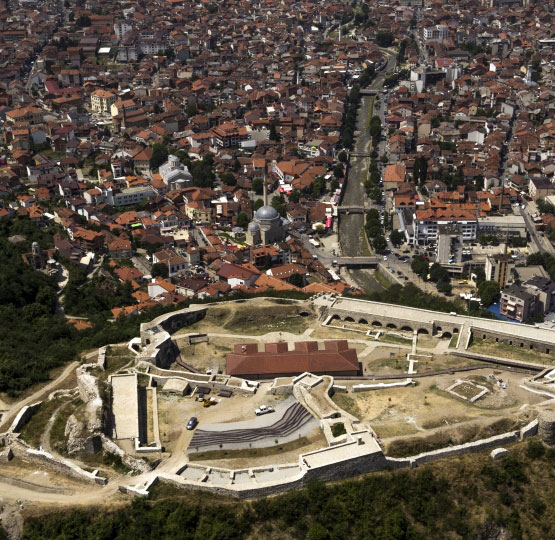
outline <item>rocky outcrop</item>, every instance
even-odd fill
[[[93,455],[102,448],[101,438],[99,434],[92,434],[88,433],[84,422],[80,421],[72,414],[68,419],[65,430],[65,434],[67,441],[67,452],[69,456],[86,455]]]

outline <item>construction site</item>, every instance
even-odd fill
[[[267,298],[196,306],[160,317],[141,326],[141,335],[127,343],[105,346],[66,368],[56,380],[16,403],[7,403],[1,419],[0,484],[13,486],[5,497],[17,501],[73,504],[119,500],[128,496],[148,496],[153,485],[163,483],[184,489],[199,489],[240,498],[251,498],[301,487],[312,478],[333,480],[384,469],[408,467],[469,452],[510,448],[511,442],[538,435],[548,444],[555,442],[555,368],[552,356],[544,352],[533,363],[528,356],[497,357],[472,350],[472,321],[454,321],[454,316],[437,315],[422,332],[407,317],[403,325],[382,320],[366,315],[353,316],[351,303],[348,316],[335,317],[333,297],[314,297],[311,302]],[[346,354],[357,369],[348,375],[300,371],[265,378],[267,358],[310,354],[342,359]],[[262,365],[256,376],[240,377],[226,373],[226,361],[238,354],[251,355]],[[555,341],[555,331],[531,338]],[[371,302],[362,305],[362,314],[372,310]]]

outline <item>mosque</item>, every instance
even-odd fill
[[[267,199],[266,186],[264,182],[264,197],[265,205],[261,207],[256,211],[252,221],[248,225],[246,236],[246,243],[250,245],[262,245],[271,244],[283,240],[286,236],[289,223],[288,221],[280,217],[279,213],[271,206],[267,205]]]

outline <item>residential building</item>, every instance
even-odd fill
[[[485,272],[486,280],[498,282],[501,289],[504,289],[512,280],[512,270],[515,265],[514,261],[510,255],[506,254],[496,254],[491,256],[486,257]]]

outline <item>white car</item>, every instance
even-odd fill
[[[275,411],[272,407],[268,407],[264,405],[262,405],[257,409],[255,410],[255,414],[258,416],[266,414],[275,412]]]

